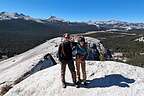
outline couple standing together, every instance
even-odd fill
[[[66,88],[67,85],[66,84],[65,77],[66,65],[68,65],[68,67],[71,73],[74,86],[76,86],[78,88],[81,83],[82,83],[82,81],[85,86],[87,85],[86,80],[86,66],[85,61],[87,54],[87,50],[85,41],[84,37],[79,37],[78,42],[71,41],[70,35],[67,33],[65,34],[64,35],[64,41],[59,45],[58,52],[58,56],[59,60],[61,63],[61,76],[62,84],[63,88]],[[76,72],[75,69],[73,57],[73,50],[75,50],[75,54],[74,54],[76,58],[75,60],[76,62]],[[80,67],[82,71],[82,75],[83,79],[80,78]]]

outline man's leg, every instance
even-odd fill
[[[64,62],[61,62],[61,76],[62,84],[64,88],[66,87],[65,76],[66,66],[66,62],[62,61]]]
[[[75,85],[76,83],[76,73],[75,69],[74,62],[73,60],[69,60],[68,62],[68,66],[72,75],[72,78]]]

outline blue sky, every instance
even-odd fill
[[[79,21],[98,20],[109,20],[113,19],[126,21],[133,22],[144,22],[144,0],[0,0],[0,11],[15,12],[23,13],[27,15],[29,15],[36,18],[47,18],[52,15],[55,16],[68,20],[75,21]]]

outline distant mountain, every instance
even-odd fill
[[[120,30],[127,30],[140,29],[144,29],[144,23],[131,23],[122,21],[110,20],[108,21],[88,21],[87,23],[91,25],[95,25],[100,27],[101,28],[105,29],[106,30],[111,30],[115,29]]]
[[[43,23],[42,20],[33,18],[29,16],[27,16],[21,13],[20,14],[15,12],[16,13],[3,12],[1,12],[0,15],[0,20],[12,20],[17,19],[30,20],[35,21],[41,23]]]
[[[46,20],[49,22],[64,22],[64,20],[60,18],[58,18],[55,16],[51,16]]]

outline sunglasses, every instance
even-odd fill
[[[65,37],[66,39],[70,39],[70,37]]]

